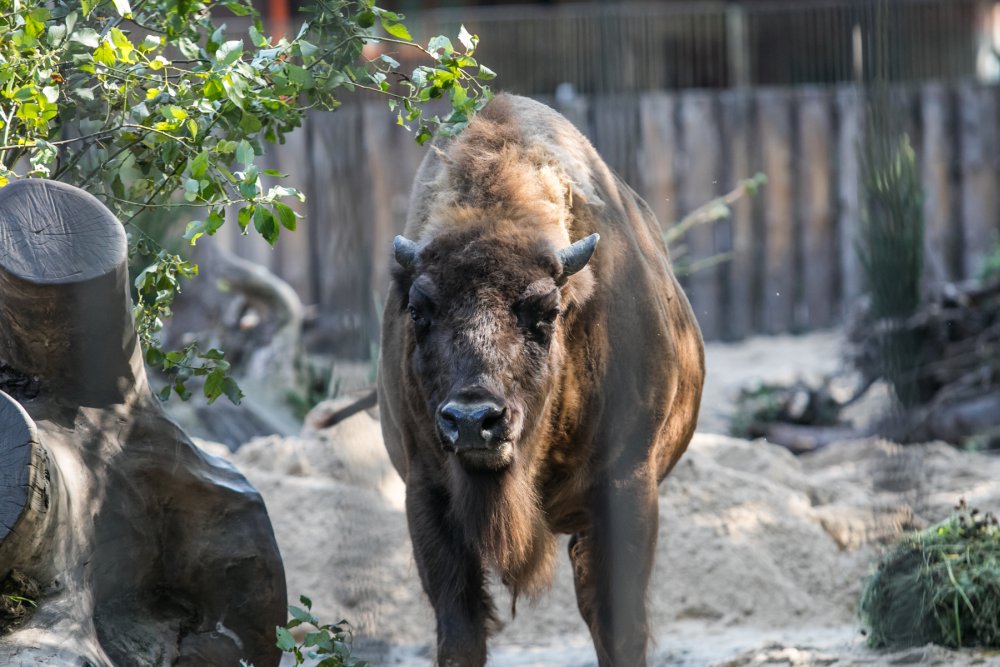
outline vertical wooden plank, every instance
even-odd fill
[[[755,299],[754,287],[758,282],[758,271],[754,256],[753,207],[749,197],[744,197],[731,206],[730,231],[730,250],[732,257],[726,268],[728,300],[725,336],[732,339],[742,339],[751,333],[753,324],[752,317]],[[722,155],[728,171],[721,189],[727,191],[735,187],[739,181],[753,176],[758,170],[751,162],[752,100],[745,90],[730,90],[721,92]]]
[[[720,143],[717,132],[716,115],[711,94],[702,92],[690,92],[682,95],[680,102],[679,124],[685,162],[682,171],[680,197],[681,210],[686,214],[717,197]],[[722,330],[721,294],[717,266],[695,271],[689,278],[691,302],[705,338],[710,340],[719,338]],[[712,257],[716,252],[713,226],[699,225],[689,231],[686,238],[691,260],[696,261]]]
[[[862,287],[861,271],[856,254],[856,242],[861,212],[860,185],[860,172],[858,146],[861,139],[863,102],[861,95],[854,86],[842,86],[837,88],[835,93],[838,123],[836,144],[837,166],[837,232],[840,257],[841,296],[845,312],[860,294]]]
[[[289,198],[284,202],[303,217],[298,219],[296,232],[290,232],[282,228],[272,259],[272,270],[292,286],[304,303],[313,303],[314,296],[311,292],[311,283],[310,276],[313,267],[309,254],[309,241],[306,227],[314,222],[308,216],[308,205],[293,198]],[[286,179],[265,179],[269,184],[280,184],[309,194],[307,176],[303,168],[303,156],[308,153],[309,147],[306,128],[300,128],[287,135],[284,144],[267,147],[270,165],[280,172],[289,175]]]
[[[800,91],[798,111],[800,196],[800,218],[803,224],[803,265],[804,319],[799,324],[809,329],[824,328],[833,325],[836,296],[835,282],[838,272],[836,266],[839,258],[832,206],[832,127],[830,97],[824,90],[811,87]]]
[[[330,350],[339,355],[364,357],[369,351],[366,315],[370,308],[371,297],[368,292],[370,255],[364,229],[373,214],[364,142],[363,112],[359,105],[346,105],[334,114],[315,114],[317,132],[314,138],[314,155],[320,155],[325,170],[314,172],[312,215],[323,222],[317,239],[318,265],[322,267],[319,284],[322,328]]]
[[[608,164],[627,184],[634,185],[638,180],[637,170],[638,130],[638,100],[635,95],[596,96],[592,102],[594,124],[592,140],[595,147]]]
[[[675,100],[673,96],[660,92],[642,94],[639,109],[639,124],[640,140],[638,150],[639,175],[636,185],[639,194],[647,201],[662,226],[668,226],[677,222],[674,158],[677,148],[677,138],[674,126]]]
[[[994,231],[998,215],[997,184],[997,107],[993,88],[963,82],[958,89],[960,116],[960,143],[962,186],[961,192],[962,206],[961,228],[963,265],[962,278],[976,277],[981,269],[985,255],[994,244]]]
[[[947,91],[941,84],[926,84],[920,91],[921,116],[922,122],[921,178],[925,195],[923,211],[925,228],[925,264],[924,279],[932,284],[956,280],[956,267],[951,258],[954,254],[950,246],[949,230],[953,225],[953,192],[951,176],[951,165],[954,158],[952,141],[950,108]]]
[[[794,103],[788,91],[777,89],[764,89],[757,92],[757,116],[763,167],[769,182],[763,192],[765,235],[762,330],[771,334],[789,331],[793,322],[795,284],[797,280],[795,273],[795,235],[793,194],[791,113]]]

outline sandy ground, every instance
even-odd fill
[[[837,444],[798,459],[780,447],[721,436],[734,395],[745,382],[815,377],[838,368],[840,336],[836,332],[708,346],[709,370],[700,430],[684,459],[661,488],[659,544],[650,595],[651,620],[655,633],[651,665],[763,665],[1000,664],[1000,656],[971,651],[953,652],[931,646],[888,654],[866,649],[855,616],[858,590],[880,548],[906,528],[921,526],[946,516],[960,496],[983,509],[1000,510],[1000,457],[962,453],[940,442],[905,448],[876,439]],[[431,665],[434,636],[433,614],[419,587],[402,509],[403,488],[382,450],[377,423],[365,412],[329,429],[295,438],[254,440],[231,457],[265,496],[285,561],[291,601],[303,592],[313,599],[315,613],[328,620],[350,619],[356,630],[355,652],[379,665]],[[552,590],[535,604],[519,604],[517,614],[492,641],[490,664],[499,667],[596,665],[593,650],[575,604],[570,573],[563,556]],[[507,594],[496,588],[500,611],[509,610]]]

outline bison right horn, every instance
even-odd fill
[[[395,259],[403,269],[411,270],[415,267],[418,250],[417,244],[398,234],[394,240],[394,251]]]
[[[563,270],[558,282],[561,286],[572,275],[585,267],[593,255],[600,237],[598,233],[594,233],[578,241],[559,251],[557,255]]]

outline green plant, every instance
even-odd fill
[[[155,338],[183,282],[197,275],[197,266],[161,245],[162,235],[147,230],[157,211],[185,217],[184,241],[193,244],[224,226],[226,208],[232,206],[242,232],[253,230],[273,245],[282,229],[295,230],[298,216],[288,203],[304,196],[296,188],[271,183],[285,176],[257,165],[267,143],[282,142],[312,108],[337,109],[344,93],[360,88],[385,95],[400,124],[412,130],[421,144],[435,132],[457,133],[490,96],[485,82],[495,75],[473,58],[478,38],[461,29],[458,49],[444,36],[433,37],[424,47],[413,41],[399,14],[376,7],[371,0],[318,0],[300,30],[291,37],[270,38],[250,0],[0,0],[0,187],[15,178],[45,177],[77,185],[101,199],[128,227],[131,252],[145,267],[137,277],[136,322],[150,364],[161,364],[181,396],[187,376],[227,377],[221,352],[193,347],[177,356],[159,349]],[[371,40],[422,50],[428,62],[406,74],[388,53],[372,60],[362,57],[363,45]],[[214,18],[224,12],[248,19],[246,36],[235,36]],[[222,394],[238,399],[228,382],[212,381],[204,385],[210,400]],[[450,112],[444,116],[424,114],[425,104],[437,98],[448,100]]]
[[[733,190],[704,204],[686,215],[678,222],[665,228],[661,234],[670,251],[676,275],[687,275],[732,259],[732,253],[723,253],[693,261],[687,256],[688,252],[686,247],[682,242],[684,237],[691,229],[704,224],[711,224],[720,220],[729,218],[732,214],[731,206],[744,197],[754,197],[767,182],[766,174],[757,172],[753,177],[741,180]]]
[[[369,667],[369,663],[351,656],[351,636],[350,625],[345,619],[333,624],[324,624],[311,613],[312,602],[307,596],[299,596],[304,609],[290,604],[288,608],[291,618],[285,627],[276,627],[276,642],[281,651],[294,657],[294,666],[304,665],[307,659],[314,661],[314,667]],[[301,625],[311,626],[314,630],[305,634],[302,642],[296,642],[291,631]],[[248,662],[241,661],[242,667],[253,667]]]
[[[868,643],[874,647],[900,647],[921,645],[931,642],[955,648],[966,646],[1000,647],[1000,528],[994,515],[971,509],[962,500],[951,517],[927,529],[907,536],[881,560],[876,571],[865,583],[860,602],[860,616],[868,636]]]
[[[920,366],[920,342],[918,336],[905,324],[919,309],[922,297],[921,284],[924,258],[923,193],[914,153],[907,135],[899,130],[885,86],[876,89],[868,106],[865,140],[860,153],[863,194],[863,212],[856,241],[856,251],[862,271],[869,304],[868,323],[879,347],[872,369],[862,369],[890,382],[897,399],[906,407],[912,407],[926,399],[914,369]]]
[[[993,250],[985,259],[983,265],[980,270],[979,279],[984,283],[990,283],[994,281],[1000,280],[1000,240],[994,246]]]

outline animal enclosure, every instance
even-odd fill
[[[853,86],[841,86],[579,97],[558,107],[589,137],[605,160],[650,204],[665,227],[757,171],[765,172],[769,182],[756,198],[737,202],[729,219],[693,230],[684,243],[692,261],[726,252],[731,260],[683,278],[706,339],[739,339],[751,334],[810,330],[837,324],[859,292],[861,279],[854,252],[854,238],[860,215],[858,150],[862,135],[864,100]],[[236,225],[226,225],[222,240],[231,251],[271,267],[332,321],[324,323],[333,351],[365,357],[377,335],[379,302],[386,290],[392,238],[402,230],[410,184],[424,152],[378,102],[346,106],[335,114],[312,114],[305,127],[272,153],[273,166],[291,175],[290,182],[309,193],[300,232],[285,236],[273,251],[255,240],[239,238]],[[1000,230],[1000,106],[997,86],[957,83],[894,88],[901,123],[913,141],[924,184],[928,279],[956,280],[974,276]]]

